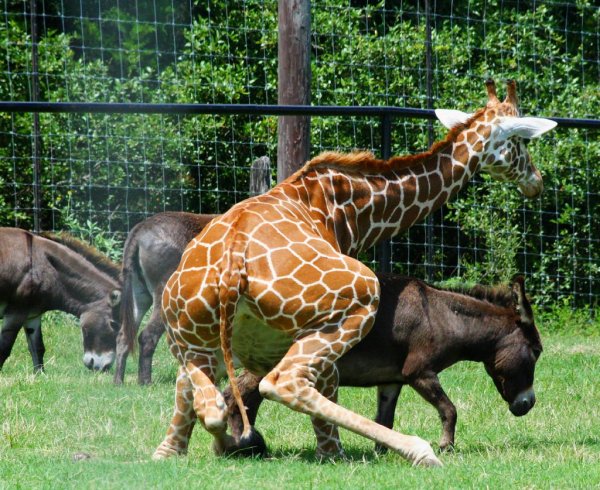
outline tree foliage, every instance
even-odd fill
[[[482,83],[487,77],[518,80],[523,114],[566,117],[598,117],[600,66],[597,60],[600,12],[590,1],[529,3],[494,0],[475,0],[436,4],[432,18],[432,101],[427,99],[426,18],[421,2],[407,2],[318,0],[312,1],[312,103],[320,105],[387,105],[425,108],[431,102],[437,107],[474,111],[486,102]],[[277,1],[265,0],[195,2],[180,12],[171,3],[158,0],[103,8],[100,2],[42,2],[47,21],[38,44],[42,101],[228,103],[273,104],[277,99]],[[222,212],[247,195],[250,161],[265,154],[275,161],[277,120],[273,117],[86,114],[41,114],[43,227],[56,229],[80,223],[83,230],[93,225],[112,232],[124,233],[147,214],[171,208],[199,212]],[[596,131],[559,129],[530,146],[532,157],[544,175],[546,191],[540,201],[525,201],[512,187],[481,177],[434,219],[434,256],[428,255],[424,227],[415,227],[393,254],[400,270],[424,276],[428,260],[435,280],[456,276],[486,282],[505,280],[516,271],[528,272],[539,303],[561,296],[590,300],[600,292],[598,208],[600,142]],[[1,113],[0,118],[0,224],[32,226],[32,115]],[[31,38],[25,16],[8,16],[0,28],[3,55],[0,59],[0,96],[4,100],[30,100]],[[372,118],[312,118],[312,144],[315,153],[323,149],[379,148],[379,121]],[[421,151],[428,146],[428,127],[425,121],[394,121],[393,146],[396,154]],[[20,2],[7,3],[8,11],[23,12]],[[445,131],[435,124],[437,138]]]

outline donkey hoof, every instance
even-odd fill
[[[248,434],[241,436],[239,440],[231,446],[227,447],[224,454],[228,456],[255,457],[266,457],[268,454],[266,443],[262,435],[253,426]]]
[[[377,454],[382,455],[387,454],[388,450],[388,448],[378,443],[377,442],[374,449]]]
[[[453,442],[441,442],[439,447],[440,451],[446,453],[450,453],[454,452],[455,447]]]
[[[214,438],[212,445],[212,449],[215,455],[220,456],[228,455],[230,451],[234,451],[237,446],[235,440],[232,436],[226,434],[219,437],[218,439]]]

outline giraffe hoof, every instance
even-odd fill
[[[406,456],[408,460],[413,462],[413,466],[421,466],[434,467],[443,466],[440,460],[436,456],[429,443],[419,437],[413,436],[408,436],[412,438],[412,447],[410,452]]]
[[[347,456],[343,450],[332,452],[321,452],[317,450],[315,454],[316,459],[320,462],[323,463],[327,462],[344,461],[348,460]]]
[[[184,449],[178,449],[173,447],[169,445],[161,444],[155,451],[152,456],[152,460],[157,461],[164,460],[174,456],[185,455],[188,451]]]
[[[415,466],[428,467],[443,467],[443,463],[436,457],[434,456],[429,456],[417,462],[415,462]]]

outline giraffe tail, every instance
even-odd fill
[[[245,456],[266,455],[266,444],[259,432],[254,429],[249,420],[246,408],[243,401],[236,378],[232,352],[233,321],[239,300],[247,286],[243,263],[243,247],[235,247],[229,246],[223,258],[225,263],[220,275],[219,292],[220,314],[220,338],[222,351],[227,374],[229,378],[232,393],[242,418],[243,424],[243,431],[237,446],[230,451],[236,454]],[[240,240],[233,243],[240,243]]]

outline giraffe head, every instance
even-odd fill
[[[489,79],[486,83],[488,98],[488,102],[484,108],[472,115],[454,110],[435,110],[437,117],[449,129],[463,128],[457,139],[458,143],[463,140],[471,156],[476,156],[479,169],[488,173],[497,180],[516,182],[521,192],[528,198],[536,197],[543,191],[543,182],[541,174],[532,162],[527,147],[529,140],[540,136],[556,126],[556,122],[548,119],[529,117],[519,117],[516,83],[512,80],[507,82],[507,97],[501,102],[497,97],[495,83]]]

